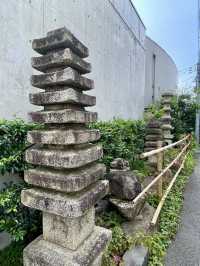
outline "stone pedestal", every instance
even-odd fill
[[[44,124],[44,130],[35,130],[28,133],[28,141],[35,145],[26,152],[26,161],[36,167],[25,172],[25,181],[33,186],[33,188],[22,191],[21,198],[23,205],[43,211],[43,235],[38,238],[26,247],[24,251],[24,265],[53,266],[96,266],[100,265],[103,252],[111,237],[111,231],[95,226],[95,218],[94,205],[108,193],[108,181],[100,180],[105,174],[105,166],[97,162],[103,154],[101,145],[91,143],[100,139],[100,134],[98,130],[89,130],[86,124],[97,121],[97,113],[85,111],[85,107],[95,105],[96,101],[95,97],[87,95],[83,91],[94,89],[94,82],[82,75],[91,72],[91,65],[83,59],[89,55],[88,49],[65,28],[49,32],[46,37],[34,40],[32,45],[34,50],[43,55],[32,59],[32,67],[44,73],[32,76],[31,81],[32,85],[44,91],[30,95],[30,102],[35,105],[44,106],[43,110],[30,113],[32,121]]]
[[[162,105],[164,113],[161,119],[162,122],[163,136],[165,144],[169,145],[170,144],[171,144],[173,139],[173,135],[171,133],[172,128],[171,123],[172,118],[171,117],[171,102],[173,95],[170,93],[166,93],[162,95]]]
[[[148,152],[154,150],[158,148],[158,142],[163,141],[163,137],[162,124],[157,120],[151,120],[148,124],[146,129],[145,144],[145,150],[143,151]],[[157,155],[153,155],[153,156],[148,157],[149,164],[154,167],[158,166],[157,165]]]
[[[142,191],[142,187],[140,183],[137,178],[130,169],[128,161],[124,160],[120,158],[116,158],[111,164],[111,167],[110,172],[108,177],[110,182],[110,190],[111,196],[110,201],[119,211],[126,218],[130,220],[133,220],[139,213],[142,208],[144,203],[144,199],[142,199],[136,204],[133,203],[133,199]]]

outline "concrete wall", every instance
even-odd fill
[[[145,108],[150,104],[159,100],[163,92],[172,92],[176,93],[177,88],[178,76],[177,68],[174,62],[167,52],[156,43],[152,40],[150,38],[146,37],[145,45],[146,49],[146,53],[145,80]],[[155,82],[153,81],[155,77]]]
[[[97,105],[96,109],[99,113],[99,118],[103,120],[113,119],[113,117],[130,118],[136,119],[142,117],[144,102],[144,89],[145,79],[144,75],[145,67],[145,28],[130,0],[20,0],[9,0],[1,4],[0,13],[1,34],[0,51],[0,118],[5,118],[10,119],[15,116],[27,119],[27,112],[33,110],[33,106],[29,105],[28,100],[28,94],[31,90],[29,79],[32,72],[30,64],[30,59],[33,54],[31,47],[31,40],[35,38],[42,37],[48,31],[56,28],[65,26],[70,30],[83,42],[90,48],[90,56],[89,60],[92,64],[93,68],[93,73],[88,76],[95,80],[96,87],[93,94],[97,96]]]

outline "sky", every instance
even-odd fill
[[[190,89],[195,78],[195,64],[197,63],[198,47],[197,26],[198,22],[197,9],[198,4],[198,0],[132,0],[132,1],[144,23],[147,29],[146,33],[150,37],[165,49],[171,56],[175,62],[179,71],[180,86]]]

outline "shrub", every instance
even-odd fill
[[[190,133],[195,131],[195,123],[196,115],[197,105],[194,99],[189,95],[182,95],[178,97],[174,97],[172,101],[172,114],[171,112],[172,118],[172,125],[174,129],[173,128],[172,134],[174,135],[175,139],[176,140],[180,139],[181,135],[184,134]]]
[[[131,167],[133,168],[138,162],[138,155],[142,153],[144,148],[145,128],[145,122],[140,120],[136,121],[128,120],[122,120],[118,119],[113,121],[105,122],[98,122],[91,125],[92,129],[93,128],[99,129],[101,133],[101,137],[100,142],[102,143],[104,152],[103,162],[109,168],[111,161],[116,158],[120,157],[125,159],[129,161]]]
[[[20,195],[23,188],[28,187],[24,182],[19,184],[15,184],[11,183],[6,185],[7,186],[1,190],[0,195],[0,230],[6,231],[11,234],[11,235],[15,241],[23,240],[27,234],[31,237],[32,235],[36,234],[40,231],[41,223],[41,217],[40,212],[36,211],[32,209],[28,208],[21,204]]]
[[[39,127],[38,125],[25,123],[24,121],[18,119],[13,121],[1,120],[0,123],[0,172],[1,174],[5,174],[6,172],[13,173],[22,173],[23,171],[27,166],[27,165],[24,161],[24,150],[27,148],[28,144],[26,140],[26,136],[28,131],[33,129]]]

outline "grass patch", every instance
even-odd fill
[[[144,235],[140,232],[134,240],[134,244],[142,244],[149,248],[150,253],[149,266],[164,265],[163,262],[167,249],[175,236],[180,223],[181,218],[180,216],[183,204],[184,198],[183,193],[184,195],[184,189],[189,177],[193,171],[195,163],[193,152],[190,152],[187,157],[184,168],[181,173],[178,177],[174,186],[168,196],[161,212],[158,226],[159,226],[158,232],[150,235]]]
[[[0,265],[3,266],[23,266],[23,250],[25,246],[24,242],[13,242],[10,246],[1,251],[0,252]]]

